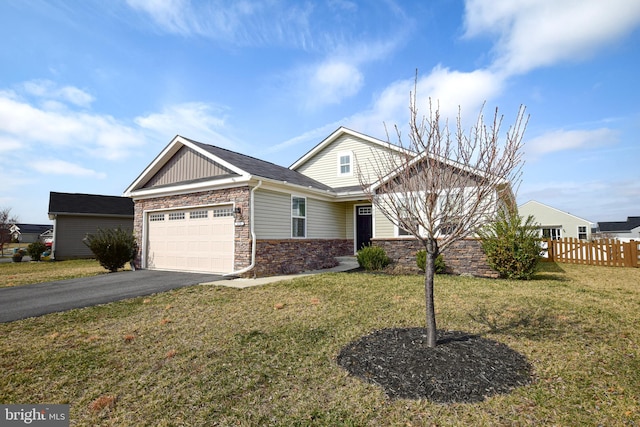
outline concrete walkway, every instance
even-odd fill
[[[333,272],[343,272],[360,268],[355,256],[346,256],[344,257],[336,257],[340,265],[332,268],[319,270],[309,271],[297,274],[289,275],[273,276],[258,278],[239,278],[231,280],[206,283],[200,283],[203,285],[219,285],[242,289],[255,286],[303,277],[311,275]]]

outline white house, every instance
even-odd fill
[[[534,200],[532,200],[523,204],[518,207],[519,215],[526,219],[529,215],[533,216],[540,231],[541,237],[554,240],[565,238],[577,238],[583,240],[591,240],[593,223],[587,220],[544,204]]]

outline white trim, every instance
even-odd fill
[[[290,234],[292,239],[306,239],[308,235],[308,229],[307,231],[308,221],[308,208],[307,197],[294,194],[291,194],[290,201]],[[293,198],[304,199],[304,204],[305,208],[304,216],[293,216]],[[304,218],[304,236],[293,236],[293,218]]]
[[[403,148],[370,136],[363,134],[341,126],[336,130],[290,166],[289,169],[295,170],[312,158],[327,146],[332,143],[340,137],[346,134],[347,135],[364,140],[373,144],[389,149],[403,153],[411,153],[410,151]]]
[[[360,207],[371,206],[371,217],[372,225],[371,223],[372,229],[371,235],[372,233],[371,239],[373,240],[375,237],[375,227],[376,223],[375,221],[376,215],[375,205],[369,201],[369,203],[363,202],[365,203],[354,204],[353,207],[353,254],[357,253],[358,235],[357,223],[358,209]]]
[[[250,177],[249,173],[226,161],[203,149],[177,134],[159,155],[153,160],[124,192],[123,195],[128,197],[149,190],[147,189],[136,189],[141,183],[147,181],[161,169],[178,151],[182,146],[186,146],[207,158],[223,166],[241,176],[233,179],[232,177],[231,182],[240,180],[247,181]],[[202,182],[197,184],[189,184],[177,187],[179,188],[186,187],[193,185],[203,184]],[[210,182],[205,182],[204,185],[210,185]]]
[[[353,176],[354,164],[354,159],[355,157],[353,151],[341,151],[337,153],[337,177],[349,177]],[[348,163],[343,165],[341,161],[343,157],[348,157]],[[342,167],[347,165],[349,169],[348,172],[342,172]]]
[[[227,206],[231,205],[235,211],[235,202],[222,202],[220,203],[215,203],[203,205],[192,205],[177,207],[162,208],[143,210],[142,215],[143,222],[142,223],[142,247],[140,264],[142,269],[148,268],[147,259],[148,261],[148,229],[149,217],[152,213],[175,211],[185,211],[195,209],[208,209],[220,206]],[[235,263],[235,245],[234,243],[233,255],[234,265]],[[55,239],[54,244],[55,246]]]
[[[546,208],[551,209],[559,213],[570,216],[571,217],[578,220],[583,221],[589,224],[589,227],[595,223],[567,212],[561,210],[551,206],[545,204],[535,200],[530,200],[518,206],[518,209],[520,209],[531,203],[539,205]]]

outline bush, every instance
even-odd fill
[[[424,272],[426,265],[426,250],[422,249],[416,253],[416,262],[419,269]],[[435,258],[435,274],[442,274],[446,272],[446,266],[441,253]]]
[[[15,262],[21,262],[25,254],[25,251],[22,249],[17,249],[12,255],[12,261]]]
[[[39,241],[37,241],[28,245],[27,249],[27,253],[31,258],[34,261],[40,261],[43,253],[44,252],[48,249],[45,245],[45,244]]]
[[[387,256],[383,248],[375,246],[366,246],[357,252],[357,260],[359,265],[363,268],[368,271],[377,270],[381,270],[388,265],[391,261]]]
[[[99,229],[96,234],[88,234],[85,239],[84,242],[94,254],[100,265],[111,272],[115,272],[127,263],[135,258],[137,250],[137,244],[134,235],[130,232],[122,229],[119,227],[115,229]]]
[[[501,278],[529,280],[535,272],[540,258],[540,240],[538,231],[534,224],[534,219],[531,215],[523,223],[523,218],[515,211],[511,213],[500,212],[496,220],[489,224],[478,233],[490,267],[499,273]]]

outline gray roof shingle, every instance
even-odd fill
[[[332,188],[294,170],[249,156],[218,147],[202,143],[186,138],[189,141],[208,152],[254,176],[261,177],[278,181],[285,181],[291,184],[307,187],[311,187],[322,190],[332,190]]]
[[[629,231],[635,228],[640,227],[640,217],[628,217],[627,221],[607,222],[599,222],[598,225],[600,232],[610,232]]]
[[[129,216],[133,217],[134,213],[134,205],[133,200],[127,197],[71,193],[66,193],[50,192],[49,211],[50,214],[81,214]]]

